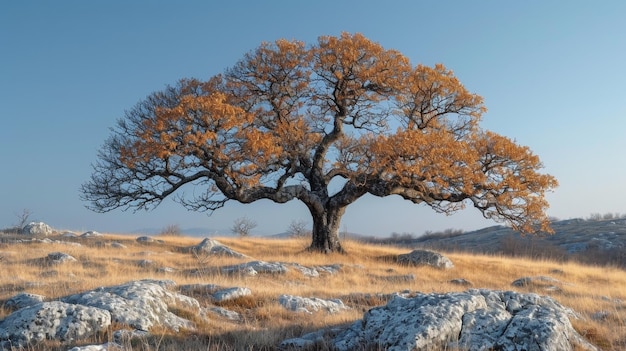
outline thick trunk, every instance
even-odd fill
[[[324,211],[319,213],[312,210],[311,212],[313,220],[312,241],[309,250],[325,253],[338,252],[343,254],[344,251],[339,240],[339,229],[341,218],[345,211],[345,207],[340,208],[324,208]]]

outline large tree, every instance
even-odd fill
[[[104,212],[118,208],[151,209],[171,195],[190,210],[214,211],[230,200],[247,204],[264,198],[281,204],[297,198],[309,209],[313,222],[311,249],[324,252],[342,252],[338,231],[346,207],[366,194],[382,197],[396,195],[414,203],[424,204],[439,212],[451,213],[469,204],[479,210],[484,217],[505,222],[521,232],[549,231],[545,193],[558,185],[554,177],[539,172],[543,165],[530,149],[502,136],[479,128],[480,117],[486,110],[481,97],[466,90],[450,70],[439,64],[432,67],[422,65],[412,66],[400,52],[386,49],[361,35],[345,33],[338,37],[322,36],[310,47],[299,41],[279,40],[273,43],[264,43],[223,73],[207,80],[185,79],[147,97],[120,119],[98,155],[91,179],[81,187],[81,196],[92,210]]]

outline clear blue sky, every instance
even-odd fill
[[[211,215],[189,212],[169,200],[155,211],[138,213],[115,211],[105,214],[90,213],[79,199],[79,186],[89,178],[96,154],[117,119],[144,97],[183,77],[207,78],[224,70],[262,42],[285,38],[314,42],[319,35],[338,35],[343,31],[361,33],[386,47],[400,50],[415,64],[445,63],[470,90],[484,97],[489,110],[483,120],[483,127],[513,138],[532,149],[544,160],[545,172],[555,175],[562,185],[550,196],[550,215],[563,219],[587,216],[591,213],[626,212],[626,6],[624,1],[337,1],[121,1],[0,1],[0,225],[0,229],[16,223],[19,212],[29,208],[33,219],[42,220],[56,228],[80,231],[127,232],[142,228],[161,228],[169,224],[225,230],[243,214],[257,221],[256,234],[271,234],[284,231],[292,220],[309,220],[305,206],[295,202],[280,206],[266,201],[250,205],[230,204]],[[393,232],[415,233],[450,228],[470,230],[494,224],[472,209],[450,217],[433,213],[430,209],[393,198],[384,199],[365,197],[348,208],[342,224],[344,230],[374,235],[387,235]]]

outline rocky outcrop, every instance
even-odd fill
[[[101,237],[104,235],[96,231],[88,231],[83,233],[78,237],[83,238],[88,238]]]
[[[320,311],[325,311],[329,313],[336,313],[340,311],[348,309],[340,299],[329,299],[331,300],[316,298],[307,298],[289,295],[281,295],[278,300],[280,305],[289,310],[299,312],[310,313]]]
[[[235,251],[228,247],[213,239],[205,238],[199,244],[185,248],[183,251],[192,253],[198,255],[210,255],[225,256],[239,258],[245,258],[248,256]]]
[[[31,222],[26,225],[21,230],[22,234],[31,235],[41,235],[46,236],[51,235],[55,232],[54,231],[50,226],[43,222]]]
[[[108,327],[111,323],[111,315],[108,311],[95,307],[71,304],[58,301],[44,302],[23,308],[11,314],[0,322],[0,349],[11,349],[11,347],[21,347],[48,339],[60,340],[64,342],[83,339],[92,336]]]
[[[170,312],[168,307],[173,306],[195,310],[200,308],[199,302],[195,299],[173,292],[169,288],[174,286],[175,282],[169,281],[141,280],[116,286],[104,287],[83,293],[73,295],[63,298],[62,301],[67,303],[100,308],[109,311],[113,321],[125,324],[140,330],[147,330],[154,326],[162,326],[174,330],[195,328],[193,323]]]
[[[53,252],[48,254],[45,260],[47,263],[55,265],[60,264],[71,262],[75,262],[78,260],[77,259],[70,255],[62,252]]]
[[[481,290],[470,290],[466,292],[441,294],[421,294],[409,298],[397,296],[385,305],[371,309],[359,320],[343,331],[335,332],[330,341],[331,347],[344,351],[374,347],[391,351],[447,349],[488,350],[492,349],[509,351],[524,350],[540,351],[598,350],[586,341],[573,329],[569,319],[574,313],[550,298],[537,295],[512,292]],[[308,334],[296,339],[284,340],[283,345],[293,347],[297,345],[311,346],[320,335]]]
[[[45,300],[45,297],[41,295],[28,293],[20,293],[10,298],[5,302],[4,307],[10,310],[17,310],[26,307],[32,306],[42,302]]]
[[[434,267],[440,269],[450,269],[454,267],[452,261],[447,257],[435,252],[427,250],[415,250],[407,254],[398,255],[397,259],[398,263],[403,264],[415,266],[422,266],[424,265]]]

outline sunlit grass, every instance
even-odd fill
[[[248,287],[253,292],[252,296],[221,303],[221,307],[241,313],[241,322],[231,322],[212,315],[205,323],[194,317],[199,330],[185,332],[185,339],[164,329],[153,330],[153,335],[142,341],[129,342],[128,349],[143,350],[239,350],[243,349],[272,350],[282,340],[322,328],[345,324],[361,318],[364,311],[386,301],[375,296],[406,290],[425,293],[459,291],[476,288],[533,292],[550,296],[578,313],[579,318],[571,321],[577,330],[604,350],[623,350],[626,343],[626,271],[610,267],[595,267],[572,263],[456,253],[446,254],[456,264],[452,270],[405,266],[395,263],[392,257],[411,250],[387,246],[369,245],[347,240],[344,245],[348,253],[327,255],[307,252],[309,240],[305,238],[286,239],[246,238],[215,238],[223,244],[250,257],[246,259],[211,256],[186,252],[182,249],[199,243],[203,239],[175,236],[157,236],[157,242],[139,243],[131,236],[108,235],[99,238],[71,239],[82,246],[74,246],[62,243],[24,243],[0,244],[2,271],[0,278],[0,318],[9,313],[2,303],[19,292],[35,293],[54,299],[102,286],[119,284],[138,279],[170,279],[179,284],[214,284],[225,287]],[[218,268],[251,260],[294,263],[309,267],[336,264],[343,266],[338,274],[324,274],[316,278],[307,277],[295,269],[283,275],[260,274],[256,276],[222,274]],[[352,309],[336,314],[320,312],[309,315],[287,311],[277,303],[281,294],[326,298],[340,298]],[[528,276],[549,276],[560,281],[558,290],[550,291],[537,287],[514,287],[510,284],[516,279]],[[50,264],[45,259],[49,253],[59,251],[72,255],[78,261],[55,265]],[[452,284],[449,280],[463,278],[473,283],[471,287]],[[385,277],[414,275],[415,280],[389,279]],[[63,349],[52,342],[39,349]],[[210,299],[198,298],[205,308],[211,304]],[[370,294],[369,297],[354,297],[354,293]],[[161,272],[162,267],[172,268],[174,272]],[[124,244],[126,248],[114,247],[113,242]],[[194,311],[179,311],[186,315]]]

